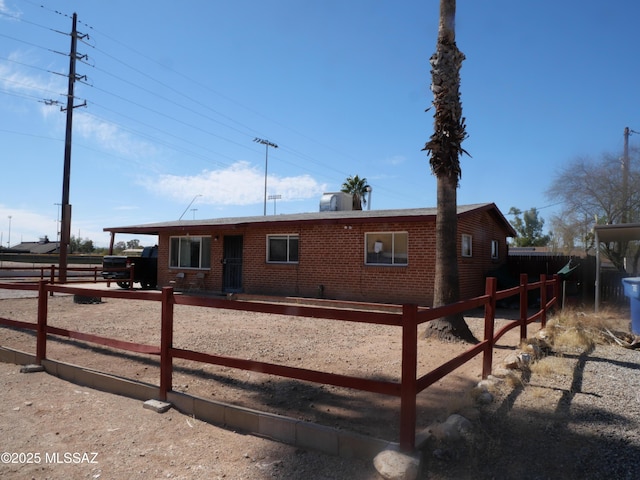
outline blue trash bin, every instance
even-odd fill
[[[625,297],[626,296],[630,298],[631,315],[631,327],[633,334],[640,334],[640,277],[630,277],[622,279]]]

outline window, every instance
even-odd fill
[[[186,237],[170,237],[170,250],[169,255],[170,259],[169,266],[180,268],[200,268],[198,269],[210,268],[211,258],[211,237],[184,236]]]
[[[492,240],[491,243],[491,259],[498,259],[499,257],[499,244],[498,240]]]
[[[471,235],[463,234],[462,237],[462,249],[461,253],[462,257],[472,257],[472,237]]]
[[[370,265],[408,265],[408,232],[375,232],[375,233],[365,233],[365,264]]]
[[[272,263],[298,263],[299,235],[269,235],[267,238],[267,262]]]

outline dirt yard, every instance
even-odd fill
[[[140,402],[65,383],[44,373],[19,374],[17,367],[1,365],[4,412],[0,428],[4,441],[3,451],[40,453],[95,452],[98,463],[81,462],[37,464],[24,465],[0,464],[0,473],[28,474],[36,478],[110,478],[117,477],[144,478],[378,478],[370,464],[338,459],[253,437],[235,434],[171,411],[161,415],[143,409]],[[399,328],[181,306],[175,306],[175,347],[374,379],[399,379],[401,364]],[[173,390],[347,430],[397,442],[399,419],[399,399],[335,387],[306,383],[222,367],[176,361]],[[71,296],[57,295],[49,299],[49,325],[151,345],[159,345],[160,309],[159,303],[106,298],[99,304],[75,304]],[[158,357],[133,354],[53,336],[48,343],[47,357],[157,385],[159,381]],[[418,395],[418,430],[472,405],[468,392],[480,380],[481,366],[478,358]],[[467,348],[463,345],[419,340],[419,374],[423,374]],[[0,317],[35,322],[37,305],[34,298],[0,300]],[[35,334],[0,328],[0,345],[35,354]],[[497,360],[514,350],[518,339],[509,334],[495,352]],[[483,319],[467,317],[470,326],[480,338]],[[31,432],[26,442],[19,442],[15,430]],[[21,387],[27,381],[28,393]]]
[[[107,473],[118,457],[124,461],[129,478],[165,477],[174,478],[236,478],[301,478],[307,475],[282,475],[282,468],[313,469],[322,478],[377,478],[370,465],[357,462],[348,475],[342,460],[226,431],[171,411],[160,416],[142,408],[141,403],[63,382],[44,373],[19,374],[17,367],[2,365],[3,396],[11,421],[2,423],[3,438],[11,440],[13,428],[33,430],[28,444],[5,443],[4,451],[37,452],[97,451],[99,464],[77,465],[34,465],[6,471],[33,472],[34,478],[57,477],[67,467],[71,473],[84,472],[88,478]],[[400,328],[181,306],[175,306],[174,346],[192,350],[371,378],[399,380],[401,364]],[[214,400],[288,416],[393,441],[398,439],[399,399],[336,387],[317,385],[222,367],[177,360],[174,373],[174,389]],[[160,335],[160,304],[106,298],[98,304],[76,304],[71,296],[57,295],[49,299],[49,325],[140,343],[159,345]],[[51,336],[46,351],[50,358],[157,385],[159,381],[158,357],[134,354]],[[418,397],[418,430],[472,403],[466,394],[481,377],[480,360],[471,362]],[[424,373],[467,347],[420,339],[419,373]],[[35,322],[37,306],[34,298],[0,299],[0,317]],[[35,335],[2,327],[0,345],[35,354]],[[316,461],[330,466],[323,477]],[[472,329],[481,327],[482,321],[470,319]],[[16,383],[29,382],[28,395]],[[189,455],[177,451],[187,448]]]

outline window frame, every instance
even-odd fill
[[[409,231],[375,231],[373,232],[365,232],[364,237],[364,264],[367,266],[384,266],[405,267],[409,265]],[[383,252],[383,250],[375,251],[379,248],[390,248],[377,239],[373,239],[371,243],[373,250],[369,251],[369,236],[384,236],[391,235],[391,253],[390,257],[391,262],[382,262],[370,261],[370,255],[377,255]],[[398,249],[396,239],[400,235],[404,236],[406,243],[404,246],[405,253],[405,257],[404,261],[400,260],[398,256],[402,254],[397,252]]]
[[[299,264],[299,249],[300,235],[296,232],[291,234],[266,234],[266,263],[271,264]],[[271,240],[286,240],[286,260],[271,260]],[[292,260],[291,240],[296,240],[296,246],[295,259]]]
[[[473,239],[472,235],[468,234],[461,234],[461,257],[468,258],[473,258]]]
[[[175,235],[169,237],[169,258],[168,260],[169,268],[174,269],[209,270],[211,267],[211,236],[203,235]],[[198,242],[198,253],[197,266],[191,265],[191,260],[193,260],[192,251],[184,252],[182,250],[186,245],[186,241],[190,242],[187,248],[191,249],[194,242]],[[177,241],[178,252],[174,254],[174,241]],[[186,265],[186,262],[183,262],[189,254],[189,265]],[[174,264],[174,259],[177,262]]]

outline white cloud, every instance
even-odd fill
[[[44,119],[54,121],[55,129],[65,129],[65,115],[60,113],[60,106],[66,107],[66,102],[49,105],[44,100],[51,100],[61,102],[63,97],[59,92],[65,92],[67,87],[60,76],[47,76],[30,75],[20,68],[20,64],[34,64],[38,61],[30,58],[28,53],[15,51],[10,54],[9,58],[13,63],[4,64],[0,63],[0,86],[6,90],[18,94],[28,95],[35,98],[27,100],[34,105],[40,105],[40,112]],[[99,118],[79,108],[74,114],[74,132],[86,140],[96,144],[114,154],[128,158],[147,158],[158,153],[158,148],[147,142],[135,139],[119,125]],[[36,103],[36,98],[41,98],[42,103]],[[3,7],[0,2],[0,12]]]
[[[405,156],[400,155],[396,155],[385,159],[385,163],[392,165],[399,165],[405,162],[406,160]]]
[[[14,19],[10,17],[20,17],[21,15],[19,11],[15,10],[13,10],[7,6],[5,1],[4,0],[0,0],[0,13],[6,14],[8,17],[3,16],[1,18],[13,20]]]
[[[10,240],[11,246],[18,244],[22,241],[36,241],[48,234],[50,240],[55,240],[56,224],[55,212],[52,205],[52,214],[50,217],[41,215],[28,210],[9,208],[5,205],[0,204],[0,235],[2,238],[2,243],[5,248]]]
[[[149,190],[159,196],[168,196],[180,201],[190,201],[195,194],[202,195],[198,203],[217,205],[248,205],[264,202],[264,175],[261,170],[244,161],[239,161],[224,169],[211,171],[207,170],[193,176],[162,175],[157,178],[144,182],[144,186]],[[282,177],[275,175],[268,175],[268,195],[277,194],[282,196],[282,201],[307,199],[317,197],[326,190],[326,184],[320,184],[309,175]]]
[[[57,99],[66,89],[62,80],[52,76],[48,76],[29,75],[22,70],[19,65],[22,64],[37,63],[37,60],[30,58],[28,53],[15,51],[8,56],[9,63],[5,64],[0,64],[0,76],[2,79],[0,85],[6,90],[18,93],[31,95],[37,97]]]
[[[76,132],[85,139],[96,142],[99,146],[116,154],[126,157],[138,157],[153,155],[157,154],[157,148],[146,142],[133,139],[130,134],[124,131],[117,125],[82,112],[79,112],[74,115],[74,132]]]

